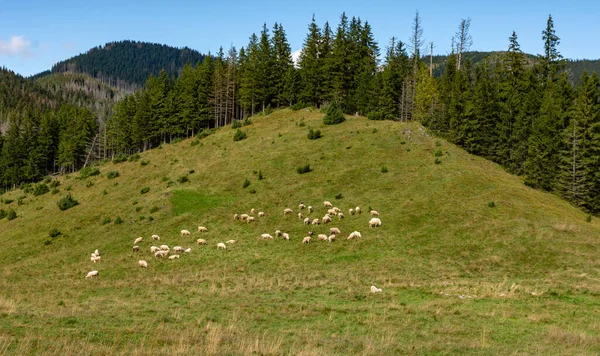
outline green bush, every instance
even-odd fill
[[[494,201],[489,201],[488,203],[488,207],[492,208],[496,206]]]
[[[434,154],[435,157],[441,157],[443,154],[442,150],[439,149],[435,151]]]
[[[211,128],[213,129],[202,129],[196,136],[197,139],[201,139],[211,135],[215,133],[216,132],[216,128]]]
[[[441,159],[440,161],[439,157],[436,157],[435,161],[433,162],[436,164],[441,164]]]
[[[195,173],[195,170],[191,169],[193,170],[189,170],[188,173],[191,174]]]
[[[592,215],[588,214],[585,219],[586,222],[591,222],[592,220]]]
[[[50,191],[52,192],[50,193],[54,195],[59,193],[60,192],[58,188],[54,188]]]
[[[246,178],[243,184],[243,188],[244,188],[248,187],[251,183],[247,178]]]
[[[71,195],[72,194],[68,194],[68,195],[60,199],[57,204],[60,210],[62,211],[67,210],[79,204],[77,200],[74,199]]]
[[[52,180],[49,185],[50,188],[58,188],[56,187],[60,186],[60,181],[56,180]]]
[[[200,144],[200,140],[197,138],[193,140],[190,144],[191,147],[193,147],[199,144]]]
[[[263,180],[264,178],[264,177],[261,170],[259,170],[258,173],[258,180]]]
[[[111,171],[107,173],[107,179],[112,179],[116,178],[120,176],[120,173],[117,171]]]
[[[122,224],[124,222],[120,216],[119,216],[115,219],[114,223],[118,225]]]
[[[107,217],[103,219],[102,224],[103,225],[104,225],[108,224],[112,222],[112,219],[108,217]]]
[[[336,195],[335,194],[335,199],[339,199],[338,200],[343,198],[343,194],[341,193]]]
[[[309,140],[314,140],[318,139],[322,137],[321,131],[320,130],[316,130],[310,129],[307,137],[308,137]]]
[[[67,191],[71,191],[72,187],[70,186],[68,186],[64,189]]]
[[[177,180],[178,183],[184,183],[189,182],[189,179],[187,175],[185,175],[178,177]]]
[[[14,200],[10,199],[3,199],[2,201],[3,203],[9,205],[7,204],[11,204]]]
[[[90,181],[89,180],[86,184],[86,187],[89,188],[93,186],[94,186],[94,182]]]
[[[141,189],[140,194],[145,194],[149,192],[150,191],[150,187],[145,187]]]
[[[138,212],[142,210],[144,208],[140,206],[139,206],[135,208],[135,211]]]
[[[373,111],[369,113],[368,112],[367,118],[370,120],[376,120],[376,121],[385,119],[385,115],[380,111]]]
[[[29,194],[31,191],[31,183],[21,183],[19,187],[19,189],[23,191],[24,193]]]
[[[252,124],[252,122],[250,118],[245,118],[247,119],[243,120],[243,123],[242,121],[243,126],[248,126]]]
[[[239,129],[238,128],[235,134],[234,133],[233,141],[240,141],[246,138],[247,136],[247,134]]]
[[[49,231],[49,236],[52,238],[54,238],[62,234],[61,233],[57,228],[56,228],[54,228]]]
[[[178,138],[180,137],[176,138],[170,141],[171,144],[176,144],[182,141],[182,138]]]
[[[310,164],[306,164],[306,165],[298,167],[297,168],[297,172],[298,174],[302,174],[307,173],[312,171]]]
[[[140,163],[141,166],[145,166],[149,164],[150,161],[148,160],[142,160]]]
[[[49,177],[46,177],[43,181],[43,183],[47,184],[51,182],[52,178],[48,176]]]
[[[307,104],[301,101],[300,101],[291,106],[292,111],[293,110],[296,111],[312,106],[309,104]]]
[[[129,155],[128,155],[124,153],[117,154],[119,155],[114,156],[113,161],[112,159],[113,164],[117,164],[120,163],[125,162],[129,159]]]
[[[232,123],[232,129],[237,129],[242,127],[243,125],[241,121],[239,120],[234,120]]]
[[[148,221],[152,221],[155,219],[151,216],[149,216],[148,219]]]
[[[20,206],[24,204],[24,197],[19,197],[17,200],[17,205]]]
[[[100,174],[100,170],[96,167],[95,167],[87,166],[89,167],[85,167],[80,170],[80,177],[83,179],[85,179],[91,176],[96,176]]]
[[[249,190],[249,193],[254,194],[256,193],[256,190],[253,188]]]
[[[11,209],[10,208],[7,212],[6,216],[7,220],[12,220],[16,218],[17,218],[17,214],[15,210]]]
[[[382,166],[381,171],[383,173],[387,173],[388,171],[388,170],[387,166]]]
[[[103,190],[102,194],[103,196],[108,195],[108,191],[106,190],[107,189]]]
[[[139,153],[135,153],[137,154],[134,154],[128,157],[128,161],[131,162],[137,162],[141,157]]]
[[[338,104],[335,101],[330,104],[328,108],[327,107],[326,115],[323,120],[324,124],[328,125],[332,125],[341,123],[346,120],[345,119],[344,115],[341,109]]]
[[[5,218],[7,216],[7,212],[5,210],[1,209],[0,210],[0,220]]]
[[[153,206],[149,211],[151,214],[156,212],[159,211],[159,207],[157,206]]]
[[[305,124],[304,119],[303,117],[297,124],[298,127],[302,127],[306,126],[306,122]]]

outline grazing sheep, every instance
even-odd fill
[[[348,237],[348,239],[355,239],[355,238],[357,239],[362,237],[361,233],[357,231],[355,231],[351,233]]]
[[[299,210],[301,210],[305,209],[306,206],[302,203],[300,203],[298,207]]]
[[[133,245],[132,251],[135,252],[139,252],[140,249],[139,246],[135,245],[134,247]]]
[[[141,237],[139,237],[135,239],[133,244],[136,245],[137,245],[144,240],[143,239],[142,237]]]
[[[352,215],[354,215],[355,214],[355,210],[352,208],[349,209],[349,214]]]
[[[147,261],[143,260],[139,260],[138,262],[138,266],[143,268],[147,268],[148,266],[148,265]]]
[[[88,278],[96,277],[100,274],[99,273],[97,270],[93,270],[93,271],[88,272],[85,278],[87,279]]]
[[[382,224],[380,219],[378,218],[371,218],[369,222],[369,226],[370,228],[374,227],[378,227]]]
[[[250,216],[246,219],[247,223],[254,222],[256,221],[255,217],[251,216]]]
[[[361,214],[361,210],[359,206],[358,205],[355,209],[355,210],[357,214]]]
[[[241,222],[242,221],[247,220],[249,216],[248,214],[244,214],[240,215]]]
[[[340,211],[337,215],[339,220],[341,220],[345,218],[345,215],[342,213]]]
[[[198,232],[208,232],[208,229],[207,228],[203,226],[199,226],[198,228]]]
[[[174,252],[176,253],[180,253],[184,251],[184,248],[180,246],[175,246],[173,249]]]
[[[239,216],[236,212],[233,217],[234,220],[239,220],[240,217]]]
[[[327,241],[328,239],[328,237],[324,234],[319,234],[318,236],[318,240],[321,241]]]
[[[311,243],[311,238],[310,236],[306,236],[306,238],[305,236],[302,242],[303,244],[307,244]]]
[[[293,213],[293,210],[289,208],[285,208],[284,211],[284,216],[289,214]]]
[[[101,256],[94,256],[89,259],[94,263],[99,262],[101,260]]]
[[[261,239],[273,239],[273,236],[267,233],[265,233],[261,235]]]
[[[185,253],[189,253],[193,250],[190,248],[188,248],[184,250]]]
[[[325,224],[326,224],[332,221],[330,216],[327,214],[322,218],[322,222]]]
[[[312,206],[308,206],[308,208],[307,209],[309,214],[312,213],[313,209]]]
[[[377,216],[378,218],[379,214],[376,210],[371,210],[370,213],[371,216]]]
[[[303,215],[300,211],[298,214],[298,218],[301,219],[303,219]]]
[[[170,260],[178,259],[181,257],[178,255],[172,255],[168,257]]]
[[[275,236],[278,237],[282,236],[282,232],[280,230],[276,230],[275,232]]]
[[[164,250],[160,250],[156,252],[155,253],[155,257],[157,258],[161,258],[165,257],[169,255],[169,251]]]
[[[168,245],[161,245],[159,248],[160,250],[165,251],[170,251],[170,247],[169,249]]]
[[[187,236],[191,235],[190,231],[183,229],[185,230],[181,230],[181,236],[184,237],[182,236]]]
[[[152,235],[152,239],[155,240],[160,240],[160,236],[156,235]]]
[[[334,207],[332,208],[333,210],[336,214],[341,212],[341,208],[340,210],[338,207]],[[333,215],[335,215],[334,213]]]
[[[336,235],[330,235],[328,238],[328,242],[330,243],[334,241],[335,241],[336,237]]]
[[[337,213],[335,209],[331,208],[332,209],[328,209],[327,214],[333,216],[337,215]]]
[[[207,243],[208,242],[204,239],[198,239],[197,242],[198,245],[206,245]]]
[[[316,218],[312,220],[311,224],[314,225],[319,225],[320,223],[320,222],[318,218]]]
[[[94,252],[95,255],[97,256],[101,255],[99,253],[99,251],[97,248]]]
[[[223,249],[223,250],[227,248],[225,244],[221,242],[222,243],[218,243],[217,245],[217,249]]]
[[[225,244],[232,244],[236,243],[236,240],[229,240],[225,242],[227,243]]]
[[[250,214],[253,215],[255,213],[255,209],[253,208],[250,210]]]
[[[150,249],[152,253],[154,253],[160,250],[160,248],[156,246],[151,246],[151,248]]]
[[[307,216],[304,220],[304,224],[307,225],[309,225],[311,222],[310,218],[308,217]]]
[[[288,233],[283,233],[282,236],[283,239],[289,241],[290,239],[290,237]]]
[[[261,217],[265,217],[266,214],[265,213],[261,211],[261,212],[258,213],[258,216]]]
[[[370,291],[371,289],[371,293],[381,293],[382,291],[382,289],[380,288],[374,287],[376,286],[371,286]]]
[[[332,203],[328,201],[324,201],[324,203],[323,203],[325,208],[331,208],[333,207]]]
[[[333,235],[337,234],[341,234],[341,230],[340,232],[339,228],[333,227],[335,228],[330,228],[330,234]]]
[[[310,231],[306,234],[309,236],[313,236],[315,233],[312,231]]]

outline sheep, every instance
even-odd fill
[[[255,213],[255,209],[253,208],[250,210],[250,214],[253,215]]]
[[[267,233],[265,233],[261,235],[261,239],[273,239],[273,236]]]
[[[132,251],[135,252],[139,252],[140,249],[139,246],[135,245],[134,247],[133,245]]]
[[[96,256],[100,256],[99,251],[97,248],[94,252],[94,253]]]
[[[151,253],[154,253],[160,250],[160,248],[156,246],[151,246],[150,251],[151,249]]]
[[[319,234],[318,236],[318,240],[321,241],[327,241],[328,239],[328,237],[324,234]]]
[[[282,232],[280,230],[276,230],[275,232],[275,236],[278,237],[282,236]]]
[[[147,261],[143,260],[139,260],[138,262],[138,266],[143,268],[147,268],[148,266],[148,265]]]
[[[225,244],[221,242],[222,243],[218,243],[217,245],[217,249],[221,249],[225,250],[227,248]]]
[[[255,217],[250,216],[246,219],[247,223],[254,222],[256,221]]]
[[[337,215],[339,220],[341,220],[345,218],[345,215],[342,213],[340,211]]]
[[[97,270],[93,270],[93,271],[88,272],[85,278],[88,279],[86,278],[91,278],[96,277],[100,274],[99,273]]]
[[[240,218],[238,214],[236,212],[233,217],[234,220],[239,220]]]
[[[285,208],[284,211],[284,216],[289,214],[293,213],[293,210],[289,208]]]
[[[203,226],[199,226],[198,228],[198,232],[208,232],[208,229],[207,228]]]
[[[336,214],[342,212],[340,211],[342,210],[337,207],[333,207],[332,209],[334,210]],[[334,213],[333,215],[335,215]]]
[[[161,245],[159,248],[160,250],[165,251],[170,251],[170,247],[169,249],[168,245]]]
[[[290,237],[288,233],[283,233],[282,236],[283,239],[289,241],[290,239]]]
[[[302,210],[306,208],[306,206],[302,203],[300,203],[298,207],[299,210]]]
[[[232,244],[236,243],[236,240],[229,240],[225,242],[228,244]]]
[[[312,213],[313,209],[312,206],[308,206],[307,211],[308,209],[308,214]]]
[[[357,238],[361,238],[362,236],[360,232],[356,231],[352,232],[348,237],[348,240]]]
[[[355,210],[352,208],[349,209],[349,214],[352,215],[354,215],[355,214]]]
[[[243,221],[248,219],[249,215],[247,214],[243,214],[241,215],[240,216],[240,220]]]
[[[332,203],[328,201],[324,201],[324,203],[323,203],[325,208],[331,208],[333,207]]]
[[[330,216],[327,214],[322,218],[322,222],[325,224],[326,224],[332,221]]]
[[[371,210],[370,213],[371,216],[377,216],[378,218],[379,214],[376,210]]]
[[[99,262],[101,260],[101,256],[94,256],[89,259],[94,263]]]
[[[302,242],[303,244],[307,244],[311,243],[311,238],[310,236],[306,236],[306,238],[305,236]]]
[[[328,242],[330,243],[334,241],[335,241],[336,237],[336,235],[330,235],[328,238]]]
[[[311,224],[314,225],[319,225],[320,223],[320,222],[318,218],[316,218],[312,220]]]
[[[180,253],[184,251],[184,248],[180,246],[175,246],[173,249],[174,252],[176,253]]]
[[[172,255],[168,257],[170,260],[178,259],[181,257],[178,255]]]
[[[208,242],[204,239],[198,239],[197,242],[198,245],[206,245],[207,243]]]
[[[355,207],[356,214],[361,214],[361,210],[359,206]]]
[[[309,225],[311,222],[310,218],[308,217],[307,216],[304,220],[304,224],[307,225]]]
[[[151,236],[153,240],[160,240],[160,236],[155,234],[156,235],[153,235]]]
[[[191,235],[191,233],[187,230],[183,229],[185,230],[181,230],[181,235],[182,237],[185,236]]]
[[[309,236],[313,236],[315,233],[312,231],[308,231],[307,235]]]
[[[378,218],[371,218],[369,222],[369,226],[370,228],[374,227],[378,227],[382,224],[380,219]]]
[[[371,289],[371,293],[381,293],[382,291],[382,289],[380,288],[374,287],[376,286],[371,286],[370,291]]]
[[[156,251],[154,255],[155,255],[155,258],[162,258],[168,256],[169,252],[170,251],[162,250],[158,250],[160,251]]]
[[[190,248],[188,248],[184,250],[185,253],[189,253],[193,250]]]
[[[337,215],[337,213],[335,209],[331,208],[332,209],[328,209],[327,214],[333,216]]]
[[[262,211],[258,213],[258,217],[265,217],[266,214],[264,213],[266,212],[262,212]]]
[[[142,237],[141,237],[139,237],[135,239],[133,244],[136,245],[137,245],[144,240],[143,239]]]
[[[303,219],[303,215],[300,211],[298,214],[298,217],[301,221]]]
[[[330,234],[333,235],[337,234],[341,234],[341,230],[340,232],[339,228],[333,227],[334,228],[330,228]]]

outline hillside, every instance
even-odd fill
[[[134,41],[107,42],[104,46],[95,47],[84,53],[57,63],[51,69],[52,73],[72,72],[77,73],[85,73],[111,86],[130,91],[140,87],[144,84],[150,74],[157,76],[161,69],[165,69],[170,76],[177,76],[187,62],[194,64],[203,61],[204,55],[187,47],[179,48],[159,44]],[[34,80],[45,74],[41,72],[40,76],[33,76]]]
[[[420,124],[369,120],[354,115],[338,126],[323,126],[321,112],[286,110],[252,118],[252,125],[242,127],[249,137],[234,143],[234,131],[227,125],[206,138],[185,140],[146,152],[126,163],[102,163],[99,175],[80,180],[79,173],[60,177],[57,192],[35,196],[16,190],[3,194],[0,209],[14,209],[19,217],[12,220],[1,219],[0,280],[0,354],[260,354],[264,355],[515,354],[592,354],[600,352],[600,223],[597,217],[586,223],[585,214],[553,195],[528,188],[520,180],[497,165],[428,135]],[[283,216],[284,207],[298,211],[299,200],[316,208],[311,217],[323,217],[325,199],[340,207],[347,217],[324,226],[306,226],[294,215]],[[154,259],[149,250],[154,243],[193,248],[176,260]],[[309,246],[300,243],[309,230],[324,234],[334,225],[343,231],[334,243],[314,241]],[[231,219],[234,213],[248,213],[253,208],[267,215],[250,224]],[[70,193],[80,204],[66,211],[59,211],[56,201]],[[290,233],[291,241],[259,239],[262,233],[274,234],[276,228]],[[383,226],[371,230],[367,224],[371,208],[379,211]],[[323,137],[314,141],[306,139],[309,128],[322,130]],[[98,248],[103,260],[94,265],[88,257]],[[132,252],[132,242],[142,235],[141,252]],[[298,175],[296,168],[309,162],[312,172]],[[216,249],[217,242],[237,240],[224,251]],[[354,229],[363,233],[360,240],[345,239]],[[349,215],[349,207],[361,206],[363,215]],[[99,278],[85,279],[88,270],[99,270]],[[148,269],[136,267],[139,259],[148,261]],[[383,289],[382,293],[370,294],[371,284]],[[194,244],[197,238],[207,239],[207,247]],[[196,233],[199,224],[208,227],[208,233]],[[181,229],[191,230],[192,236],[180,237]],[[48,237],[52,229],[60,230],[60,236]],[[152,241],[151,234],[161,235],[161,241]]]

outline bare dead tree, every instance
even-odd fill
[[[462,61],[462,57],[463,53],[469,50],[473,42],[472,37],[469,32],[471,21],[470,17],[466,19],[461,19],[457,32],[456,31],[455,36],[457,43],[457,56],[458,54],[457,63],[457,69],[460,70],[461,65]]]
[[[434,42],[430,42],[430,64],[429,68],[430,72],[430,77],[434,76],[433,75],[433,54]]]

